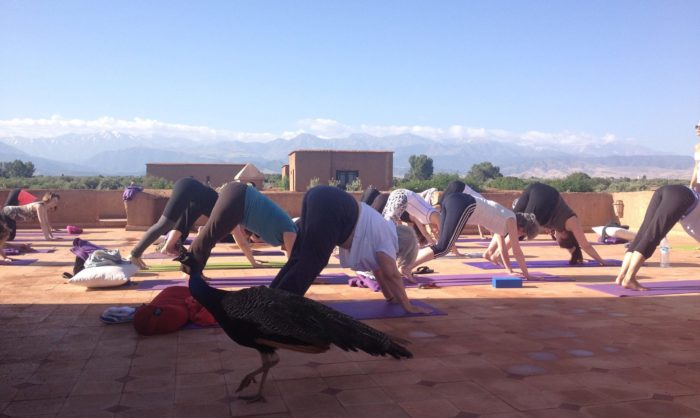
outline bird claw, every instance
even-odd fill
[[[260,394],[255,394],[257,395],[245,396],[239,396],[239,398],[247,401],[247,403],[264,402],[266,402],[266,399]]]
[[[247,387],[252,383],[257,383],[254,376],[248,375],[241,380],[241,381],[238,388],[237,387],[236,393],[240,392],[242,390]]]

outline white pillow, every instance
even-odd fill
[[[129,263],[125,263],[120,265],[95,267],[83,269],[70,279],[69,283],[90,288],[114,287],[123,285],[129,281],[129,278],[139,270],[137,266]]]

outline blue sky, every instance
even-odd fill
[[[690,155],[695,138],[692,126],[700,120],[700,1],[648,1],[344,1],[70,1],[0,0],[0,135],[57,135],[71,129],[142,129],[206,133],[244,139],[270,139],[305,132],[326,136],[341,136],[355,132],[378,134],[410,132],[431,136],[480,137],[498,135],[515,140],[534,134],[556,140],[560,135],[585,141],[627,140],[632,144]]]

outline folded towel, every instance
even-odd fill
[[[100,318],[104,323],[108,324],[112,324],[129,322],[133,321],[136,309],[132,307],[110,307],[103,312]]]

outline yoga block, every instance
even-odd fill
[[[518,277],[506,276],[496,276],[492,278],[492,286],[495,288],[522,288],[522,279]]]

